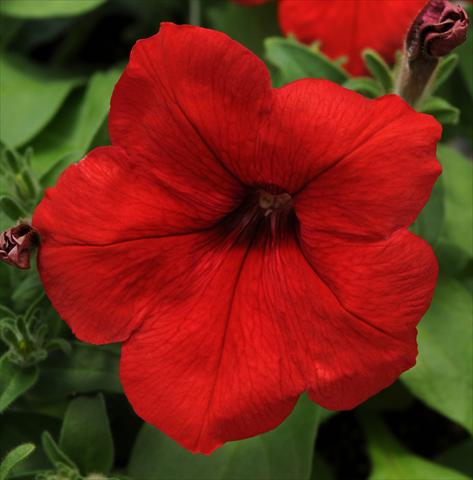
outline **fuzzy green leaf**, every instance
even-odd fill
[[[13,364],[8,360],[5,353],[0,359],[0,413],[6,409],[10,404],[34,386],[38,378],[38,371],[37,367],[23,368]]]
[[[73,77],[41,68],[18,57],[3,52],[0,56],[0,140],[9,147],[17,147],[24,144],[41,131],[57,112],[68,95],[82,80],[77,77]],[[35,0],[38,5],[43,4]],[[3,0],[0,5],[5,5]],[[21,4],[21,1],[14,3]]]
[[[465,43],[459,47],[456,51],[459,55],[459,67],[464,80],[471,97],[473,100],[473,39],[472,30],[470,26]],[[465,7],[470,19],[473,17],[473,5],[466,5]]]
[[[435,117],[439,123],[446,125],[446,124],[450,124],[454,125],[458,123],[460,116],[460,110],[442,98],[438,97],[431,96],[421,103],[419,110],[423,113],[429,114]]]
[[[348,80],[348,74],[339,66],[339,62],[331,60],[320,52],[317,45],[307,46],[290,37],[286,38],[273,37],[265,39],[265,50],[267,59],[278,69],[279,76],[276,87],[303,78],[323,78],[341,84]]]
[[[53,164],[40,178],[40,183],[43,188],[47,188],[54,185],[61,174],[66,168],[77,160],[79,155],[76,153],[71,153],[64,156],[60,158],[60,160]],[[42,165],[38,165],[38,169],[42,169]]]
[[[348,89],[355,91],[369,98],[376,98],[384,94],[379,84],[380,83],[371,78],[365,77],[354,77],[344,82],[343,86]]]
[[[0,464],[0,480],[6,480],[10,472],[16,465],[24,460],[35,450],[35,446],[31,443],[27,443],[17,447],[13,450],[8,453]]]
[[[375,79],[377,79],[382,87],[384,93],[391,93],[393,90],[393,76],[391,71],[389,67],[381,56],[376,52],[370,49],[365,49],[362,54],[366,65],[369,71],[371,72]]]
[[[439,65],[435,74],[435,79],[433,88],[432,93],[436,91],[442,85],[448,80],[454,71],[459,61],[459,56],[456,54],[450,54],[450,55],[442,59]]]
[[[98,7],[106,2],[106,0],[16,0],[2,0],[0,3],[0,14],[12,17],[38,19],[44,18],[73,16],[83,14]]]
[[[436,457],[436,461],[441,464],[458,471],[462,472],[472,478],[473,478],[473,437],[466,440],[449,448],[440,455]]]
[[[49,412],[47,416],[32,413],[20,407],[27,404],[19,401],[14,410],[10,409],[2,414],[0,418],[0,459],[9,451],[18,445],[25,443],[32,443],[36,445],[41,445],[41,436],[46,429],[55,434],[59,433],[60,424],[59,420],[51,417]],[[21,474],[32,471],[50,468],[50,463],[42,448],[38,448],[23,462],[15,467],[14,474]]]
[[[139,435],[133,451],[128,474],[134,478],[162,478],[168,480],[188,478],[195,480],[222,480],[226,479],[253,480],[257,478],[286,480],[300,480],[309,478],[311,469],[314,441],[322,409],[305,398],[301,398],[293,413],[284,423],[271,432],[246,440],[228,443],[209,456],[191,454],[166,436],[149,425],[145,425]]]
[[[378,416],[372,415],[363,415],[362,420],[363,426],[367,435],[368,447],[372,465],[372,470],[368,480],[464,480],[468,480],[468,477],[460,473],[422,458],[406,450],[388,430]]]
[[[99,473],[107,474],[113,465],[114,453],[113,440],[109,424],[105,403],[102,394],[95,397],[79,397],[72,400],[65,415],[60,437],[59,445],[68,456],[74,460],[82,474]]]
[[[444,191],[445,217],[440,239],[444,244],[452,245],[464,251],[469,258],[473,257],[473,230],[471,226],[473,225],[473,198],[471,190],[473,183],[473,163],[461,154],[452,148],[444,145],[439,145],[438,152],[438,157],[443,167],[442,180],[444,187]]]
[[[42,446],[44,451],[49,459],[53,465],[57,466],[61,464],[71,468],[77,470],[77,467],[72,459],[58,446],[56,442],[52,437],[49,432],[45,431],[41,437]]]
[[[64,398],[72,394],[100,392],[123,393],[118,374],[119,353],[112,350],[110,346],[102,347],[87,345],[76,342],[70,355],[65,358],[63,352],[53,352],[41,366],[40,379],[32,393],[36,396],[44,399],[57,400]]]
[[[211,23],[212,28],[224,32],[233,39],[241,43],[258,55],[261,56],[264,50],[264,39],[279,34],[276,10],[276,4],[270,1],[266,4],[253,6],[251,8],[232,2],[218,2],[210,8],[208,13]]]
[[[35,154],[33,160],[33,170],[40,175],[45,174],[61,160],[67,160],[70,164],[73,160],[78,161],[86,154],[96,134],[106,119],[109,111],[110,99],[113,89],[121,73],[120,69],[114,69],[107,72],[97,72],[91,78],[84,93],[80,95],[76,95],[65,104],[55,119],[41,135],[33,143]]]
[[[26,211],[22,207],[16,200],[16,199],[9,195],[0,195],[0,208],[12,221],[16,221],[27,216]]]
[[[418,327],[419,333],[418,341],[419,353],[416,366],[403,374],[401,378],[414,395],[422,400],[431,407],[462,426],[473,434],[473,348],[471,340],[473,336],[473,328],[471,317],[473,309],[472,296],[460,283],[455,280],[441,277],[438,282],[432,305]]]
[[[429,201],[420,214],[415,222],[411,227],[411,231],[420,236],[430,243],[432,246],[436,244],[442,231],[444,220],[444,195],[443,180],[442,175],[437,181],[432,191]]]
[[[36,298],[37,298],[44,292],[37,270],[28,271],[28,274],[21,279],[18,279],[15,283],[15,287],[11,295],[11,299],[14,303],[15,306],[18,311],[26,310]]]

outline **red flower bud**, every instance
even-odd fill
[[[30,268],[30,259],[32,251],[39,245],[39,237],[36,231],[28,224],[20,224],[1,233],[0,234],[0,260],[6,263],[21,269],[26,269]]]
[[[430,0],[417,17],[410,29],[407,36],[406,45],[410,61],[417,59],[420,56],[425,56],[429,58],[439,58],[447,55],[455,48],[464,42],[466,38],[469,21],[468,17],[464,9],[459,4],[455,5],[446,0]]]
[[[397,80],[396,92],[411,105],[417,105],[428,95],[440,58],[448,54],[455,48],[465,41],[469,22],[466,12],[460,5],[455,5],[445,0],[430,0],[416,18],[408,32],[406,39],[402,66]]]

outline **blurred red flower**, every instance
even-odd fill
[[[393,382],[401,372],[414,365],[416,356],[416,325],[429,306],[437,276],[437,265],[430,246],[407,230],[425,204],[440,170],[435,154],[441,128],[432,117],[417,113],[396,95],[372,101],[325,80],[303,80],[273,90],[264,62],[222,33],[195,27],[164,24],[159,34],[138,43],[112,97],[109,127],[113,146],[99,148],[65,171],[55,188],[49,189],[34,215],[33,225],[40,233],[39,272],[54,307],[81,340],[93,343],[122,342],[121,376],[124,391],[139,415],[192,451],[210,452],[226,441],[249,437],[276,427],[291,411],[304,390],[316,402],[330,409],[350,409]]]
[[[279,0],[279,23],[284,34],[292,33],[301,41],[308,44],[320,39],[322,51],[332,58],[347,56],[349,60],[345,66],[349,72],[355,75],[366,73],[361,54],[365,48],[373,48],[389,62],[393,62],[395,51],[402,48],[404,38],[409,27],[420,10],[425,4],[427,0]],[[244,5],[254,5],[264,3],[264,0],[233,0]]]

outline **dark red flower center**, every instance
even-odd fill
[[[238,207],[225,218],[222,224],[226,235],[236,235],[237,241],[251,241],[256,244],[271,239],[272,241],[279,240],[296,231],[297,221],[294,209],[292,196],[279,186],[268,184],[248,187]]]

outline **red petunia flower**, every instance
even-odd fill
[[[409,27],[420,10],[425,4],[427,0],[279,0],[279,21],[282,31],[286,34],[292,33],[301,41],[309,44],[317,40],[321,41],[322,51],[332,58],[337,58],[341,56],[348,56],[348,61],[345,66],[348,71],[356,76],[367,72],[360,53],[366,48],[372,48],[382,55],[388,62],[393,62],[396,50],[402,48],[404,38]],[[233,0],[244,5],[253,5],[265,3],[261,0]]]
[[[43,241],[38,260],[41,279],[55,308],[80,339],[92,343],[122,342],[121,378],[126,394],[139,415],[192,451],[210,452],[226,441],[246,438],[274,428],[290,413],[302,391],[329,409],[350,409],[387,386],[416,362],[416,325],[429,306],[437,276],[437,263],[429,245],[406,230],[426,203],[440,170],[434,151],[441,129],[432,117],[417,113],[396,95],[372,101],[328,81],[304,80],[273,90],[265,63],[222,33],[195,27],[164,24],[159,34],[138,43],[112,97],[109,126],[113,147],[98,148],[64,172],[56,187],[47,191],[32,220]]]

